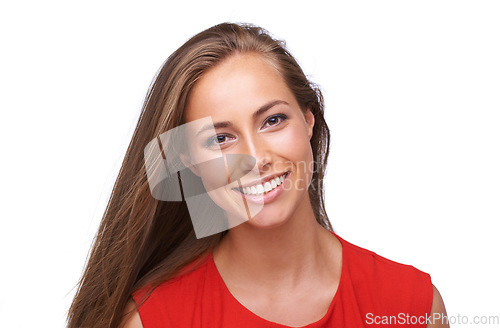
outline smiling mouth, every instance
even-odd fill
[[[283,183],[290,171],[288,171],[283,174],[279,176],[273,178],[263,183],[257,183],[249,186],[232,188],[232,189],[237,191],[245,195],[262,195],[267,193],[275,189]]]

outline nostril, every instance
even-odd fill
[[[260,167],[260,171],[263,173],[268,173],[272,171],[271,169],[271,165],[270,164],[266,164]]]
[[[269,169],[271,166],[271,160],[266,159],[262,159],[258,161],[259,166],[262,168],[264,168]]]

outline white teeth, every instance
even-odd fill
[[[258,184],[256,188],[257,192],[257,194],[263,194],[264,192],[264,187],[260,184]]]
[[[249,195],[260,195],[264,193],[266,193],[274,189],[283,183],[286,175],[286,172],[285,174],[279,177],[274,178],[269,181],[265,182],[264,185],[260,184],[257,184],[253,186],[249,187],[243,187],[242,190],[244,194]]]

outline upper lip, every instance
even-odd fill
[[[249,183],[247,183],[241,186],[241,188],[243,188],[253,186],[257,184],[262,184],[262,185],[266,182],[271,180],[277,177],[279,177],[289,172],[287,171],[279,173],[278,173],[267,175],[267,176],[260,179],[255,180]]]

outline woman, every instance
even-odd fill
[[[384,325],[398,319],[398,326],[447,327],[443,320],[425,321],[431,315],[444,316],[446,312],[440,295],[431,283],[429,275],[409,266],[390,261],[351,244],[334,234],[325,211],[322,183],[328,155],[329,131],[323,116],[323,101],[320,91],[312,85],[282,43],[271,38],[263,29],[253,26],[224,23],[213,27],[194,36],[170,56],[158,74],[150,90],[114,188],[79,287],[68,316],[69,327],[312,327]],[[161,177],[170,184],[157,187],[162,157],[167,162],[163,168],[170,174]],[[210,202],[221,211],[207,213]],[[199,181],[205,190],[200,192]]]

